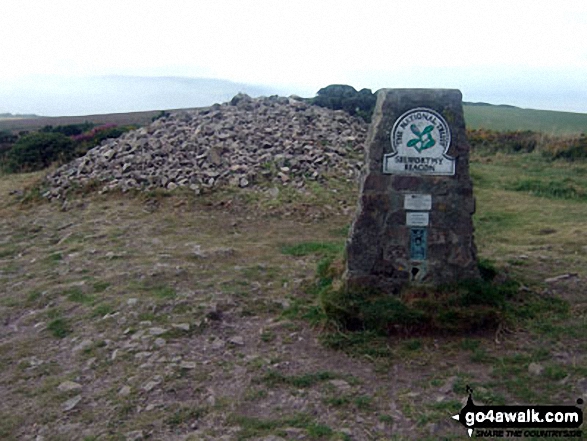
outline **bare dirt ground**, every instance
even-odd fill
[[[548,284],[549,295],[561,295],[573,301],[572,313],[564,321],[554,317],[529,328],[511,329],[496,340],[495,335],[389,340],[389,357],[354,357],[321,345],[322,329],[291,313],[300,299],[308,300],[305,287],[313,278],[320,255],[291,256],[282,251],[283,245],[310,242],[342,242],[353,213],[324,206],[264,211],[243,197],[136,197],[125,195],[94,195],[74,200],[65,206],[53,203],[18,204],[10,194],[28,178],[2,178],[0,194],[0,438],[19,440],[283,440],[315,440],[466,439],[465,428],[450,418],[466,401],[465,385],[473,386],[477,403],[575,404],[578,397],[587,398],[585,273]],[[557,275],[557,269],[538,259],[541,276]]]

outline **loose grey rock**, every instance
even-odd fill
[[[175,324],[171,324],[173,328],[182,330],[187,332],[188,331],[190,330],[190,325],[187,323],[179,323]]]
[[[89,347],[93,344],[92,340],[86,339],[84,339],[84,340],[74,347],[73,350],[75,352],[81,351]]]
[[[160,383],[157,381],[150,381],[146,383],[142,388],[144,391],[149,392],[156,387]]]
[[[78,383],[71,381],[66,381],[64,382],[63,382],[58,386],[58,390],[63,391],[65,391],[78,390],[82,388],[82,385]]]
[[[226,344],[226,342],[219,338],[216,338],[212,343],[211,347],[214,349],[219,349],[223,348]]]
[[[544,282],[547,283],[554,283],[563,280],[569,279],[575,277],[579,276],[578,275],[577,273],[566,273],[568,274],[564,274],[550,278],[545,279]]]
[[[138,431],[132,431],[125,434],[126,441],[139,441],[143,439],[144,439],[144,435],[142,431],[140,430],[136,430]]]
[[[127,396],[131,393],[131,389],[129,386],[125,385],[119,390],[118,395],[121,396]]]
[[[81,394],[76,396],[66,401],[62,406],[63,410],[65,411],[69,411],[76,407],[79,402],[80,402],[82,398]]]
[[[231,343],[238,346],[244,346],[244,341],[243,337],[239,336],[234,336],[227,340]]]
[[[160,347],[164,346],[166,344],[166,340],[162,338],[157,338],[154,343],[156,345],[154,346]]]
[[[180,368],[183,369],[195,369],[196,367],[196,363],[194,362],[182,361],[179,365]]]
[[[529,364],[528,368],[528,372],[531,374],[536,375],[540,375],[544,370],[544,366],[534,362],[533,362]]]
[[[346,381],[339,379],[334,379],[329,382],[331,384],[335,387],[340,391],[346,391],[351,389],[351,386]]]
[[[148,330],[151,335],[155,335],[156,336],[161,335],[167,332],[167,329],[158,327],[152,327],[154,328],[149,328],[149,330]]]

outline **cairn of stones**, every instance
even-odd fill
[[[214,105],[208,108],[177,112],[157,120],[145,127],[126,133],[119,138],[107,140],[84,156],[62,166],[47,177],[49,190],[44,195],[50,199],[63,198],[69,190],[97,183],[100,191],[137,189],[148,190],[159,188],[171,190],[180,187],[186,187],[198,193],[205,189],[227,186],[246,188],[258,188],[262,185],[304,187],[308,181],[322,181],[332,174],[344,179],[356,181],[362,167],[363,149],[367,126],[365,122],[344,112],[317,107],[297,99],[273,96],[254,99],[240,93],[227,103]]]

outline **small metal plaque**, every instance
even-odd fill
[[[406,226],[419,226],[423,227],[429,225],[429,212],[406,212]]]
[[[431,210],[432,206],[432,196],[429,194],[406,194],[404,200],[404,209],[409,210]]]
[[[426,260],[427,256],[427,228],[410,228],[410,256],[411,260],[417,260],[419,261]]]

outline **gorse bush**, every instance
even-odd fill
[[[3,168],[9,172],[25,172],[43,169],[55,162],[63,163],[85,154],[92,148],[109,138],[117,138],[136,127],[131,126],[118,126],[111,124],[94,127],[93,123],[85,122],[86,123],[54,127],[46,126],[38,132],[21,136],[14,144],[0,144],[0,161],[4,164]],[[15,136],[10,138],[6,134],[4,138],[14,140]]]
[[[40,130],[40,132],[47,133],[60,133],[67,136],[73,136],[81,134],[91,129],[96,125],[92,123],[87,121],[86,122],[79,124],[60,125],[55,127],[51,125],[47,125]]]
[[[513,191],[526,192],[535,196],[557,199],[587,200],[587,190],[581,182],[570,178],[562,179],[521,179],[506,188]]]
[[[551,159],[564,159],[572,161],[587,158],[587,137],[584,133],[577,137],[557,138],[548,143],[543,150],[543,155]]]
[[[530,131],[508,131],[504,132],[484,129],[471,129],[467,131],[467,136],[472,149],[475,150],[481,150],[490,153],[502,152],[503,153],[528,153],[532,152],[537,148],[544,137],[542,134]]]
[[[564,159],[569,161],[582,160],[587,158],[587,135],[583,134],[576,136],[553,136],[538,132],[528,131],[499,131],[484,129],[468,129],[467,134],[468,140],[472,150],[484,154],[504,153],[508,154],[537,152],[541,154],[546,158],[553,160]]]
[[[97,146],[106,139],[117,138],[136,127],[130,126],[119,126],[112,124],[107,124],[92,128],[92,129],[86,132],[71,137],[76,144],[76,156],[82,156],[90,149]]]
[[[6,154],[6,169],[11,172],[36,171],[47,167],[54,162],[66,162],[74,158],[74,143],[71,139],[64,135],[59,133],[46,133],[40,132],[26,135],[19,139]]]

